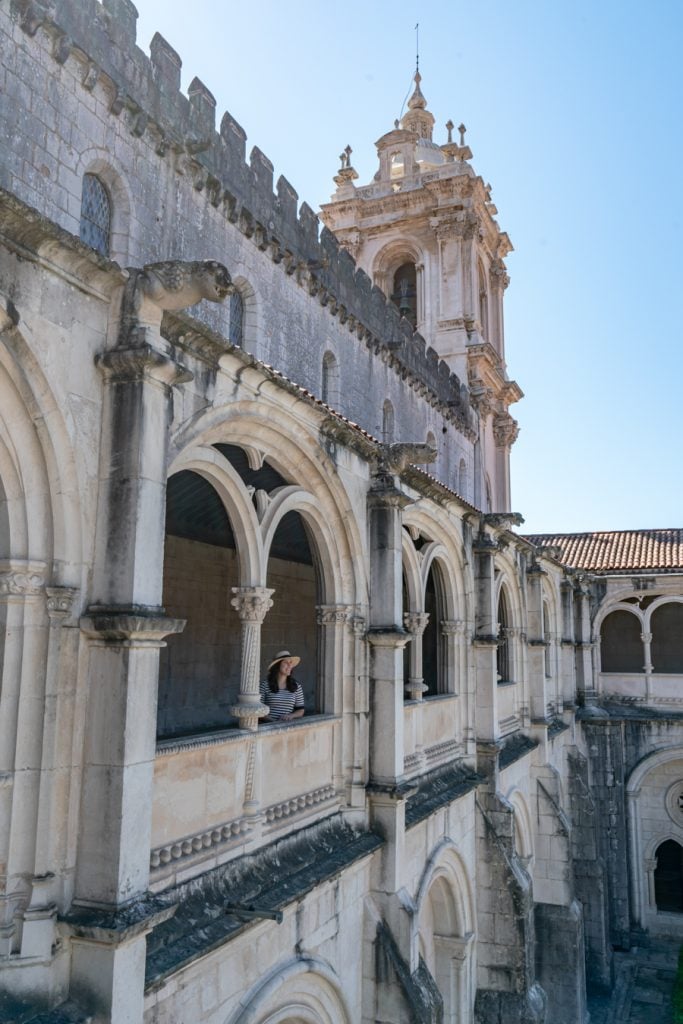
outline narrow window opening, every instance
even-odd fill
[[[656,854],[656,865],[654,873],[655,893],[656,906],[658,911],[678,913],[683,913],[683,849],[675,840],[667,840],[658,847]]]
[[[416,328],[418,316],[417,303],[417,282],[416,267],[413,262],[406,262],[395,271],[393,281],[393,288],[391,299],[398,308],[400,313]]]
[[[106,188],[99,178],[91,173],[83,176],[80,225],[80,239],[86,244],[104,256],[108,256],[110,250],[111,202]]]
[[[236,346],[243,347],[244,335],[244,304],[243,299],[239,291],[236,288],[231,295],[230,301],[229,320],[229,339],[230,343]]]

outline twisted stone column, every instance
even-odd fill
[[[268,707],[261,703],[259,695],[260,646],[261,627],[267,613],[272,606],[271,596],[275,590],[262,587],[233,587],[232,591],[235,595],[231,600],[231,605],[236,609],[242,626],[240,691],[238,695],[237,704],[230,708],[231,714],[238,719],[240,728],[252,731],[257,729],[259,719],[268,715]]]

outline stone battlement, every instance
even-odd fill
[[[273,190],[273,164],[256,145],[246,160],[246,133],[227,110],[216,129],[216,100],[203,82],[195,76],[185,96],[180,90],[181,57],[158,32],[151,41],[149,57],[136,43],[137,10],[129,0],[12,0],[11,7],[23,30],[32,37],[41,29],[50,37],[53,60],[63,64],[73,55],[83,64],[82,89],[92,91],[98,83],[108,95],[110,115],[123,118],[132,136],[149,136],[158,155],[174,158],[179,171],[189,176],[198,195],[217,209],[246,236],[304,285],[310,293],[377,352],[400,364],[445,406],[445,414],[471,430],[472,415],[467,388],[410,325],[326,227],[319,232],[319,218],[305,201],[298,207],[298,193],[283,175],[279,177]]]

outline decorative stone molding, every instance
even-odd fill
[[[328,626],[339,625],[344,625],[349,619],[351,611],[350,607],[345,605],[320,605],[316,607],[316,621],[318,625]]]
[[[0,561],[0,597],[34,597],[41,594],[45,586],[46,564],[42,562],[11,559]]]
[[[81,631],[95,644],[116,644],[124,646],[165,646],[164,637],[182,632],[187,620],[167,618],[159,609],[150,609],[146,612],[136,607],[131,609],[99,606],[90,606],[80,621]]]
[[[494,416],[493,426],[494,440],[496,447],[501,448],[510,448],[517,438],[519,433],[519,428],[516,420],[507,413]]]
[[[272,805],[265,809],[264,816],[267,824],[272,824],[299,814],[312,808],[333,800],[336,796],[334,787],[329,784],[309,792]]]
[[[354,636],[362,640],[365,637],[367,629],[367,623],[365,618],[361,616],[349,616],[348,621],[349,627]]]
[[[466,622],[463,620],[440,620],[440,627],[441,631],[444,636],[455,636],[461,638],[465,636],[466,628]]]
[[[79,592],[77,588],[65,587],[46,587],[46,603],[48,615],[51,623],[57,624],[67,618],[71,615],[76,598]]]
[[[239,818],[204,831],[156,848],[152,850],[150,858],[150,868],[152,872],[159,871],[172,862],[185,860],[202,852],[224,847],[231,843],[242,840],[252,830],[246,818]]]
[[[455,740],[448,740],[433,745],[425,749],[425,755],[428,767],[432,767],[454,759],[460,755],[461,751],[460,744]]]
[[[236,610],[241,622],[256,623],[261,624],[264,620],[267,613],[272,607],[273,602],[270,596],[274,593],[273,589],[262,587],[243,588],[233,587],[231,592],[235,595],[231,600],[231,605]]]
[[[429,622],[429,614],[424,612],[408,612],[404,614],[403,620],[406,630],[410,633],[412,637],[417,638],[421,637],[424,633]]]
[[[170,387],[193,380],[193,374],[184,366],[172,358],[170,354],[161,352],[146,343],[133,348],[110,350],[99,354],[96,358],[96,364],[107,381],[111,383],[131,383],[146,379],[151,379]]]

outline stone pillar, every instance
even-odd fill
[[[402,628],[402,510],[410,501],[400,490],[396,477],[390,468],[381,466],[373,479],[368,499],[370,546],[370,627],[367,635],[371,654],[370,681],[370,779],[368,790],[373,824],[385,838],[376,898],[404,954],[409,953],[408,930],[398,924],[406,915],[398,911],[396,894],[404,883],[405,861],[405,803],[408,789],[403,781],[404,767],[404,707],[403,650],[410,637]]]
[[[428,688],[424,681],[422,674],[423,670],[423,656],[422,641],[429,619],[428,613],[422,612],[409,612],[404,614],[403,621],[410,638],[409,659],[409,677],[406,689],[411,700],[422,700],[423,694]]]
[[[353,610],[347,605],[321,605],[316,607],[319,640],[318,647],[318,673],[321,689],[319,695],[319,711],[340,716],[343,706],[344,642],[347,623]]]
[[[475,634],[473,640],[475,663],[475,724],[477,741],[491,742],[497,740],[499,734],[497,702],[497,664],[498,630],[495,585],[494,556],[498,546],[488,534],[481,533],[473,545],[475,565]]]
[[[173,412],[172,387],[192,378],[160,333],[163,309],[182,309],[204,298],[219,302],[229,291],[229,278],[224,267],[211,263],[165,263],[130,270],[122,299],[116,347],[101,354],[96,361],[104,379],[100,480],[93,587],[95,599],[80,622],[88,647],[88,702],[85,730],[81,808],[74,906],[66,917],[73,938],[72,993],[109,1024],[126,1024],[143,1019],[145,934],[169,913],[148,891],[159,650],[168,634],[181,631],[185,622],[168,619],[161,608],[168,441]]]
[[[368,756],[369,675],[368,677],[368,646],[366,642],[367,622],[361,615],[352,615],[349,620],[349,625],[353,638],[353,663],[354,670],[353,705],[353,738],[350,765],[350,805],[364,810],[366,799],[365,790]]]
[[[575,618],[577,693],[580,704],[589,705],[595,704],[599,696],[595,688],[595,679],[594,668],[592,659],[593,645],[591,641],[590,596],[588,586],[580,582],[575,586]]]
[[[536,965],[537,977],[547,996],[547,1020],[553,1024],[584,1024],[588,1023],[582,907],[576,899],[567,906],[537,902],[535,910],[536,950]]]
[[[538,563],[534,563],[527,569],[527,624],[529,700],[531,723],[544,724],[548,722],[548,696],[546,686],[545,664],[546,642],[544,635],[542,578],[547,575]]]
[[[640,634],[644,649],[644,658],[645,686],[645,696],[648,701],[651,697],[652,681],[652,674],[655,669],[652,663],[651,655],[652,633],[644,633]]]
[[[21,953],[21,927],[17,927],[20,914],[28,905],[31,891],[30,880],[34,873],[37,810],[38,806],[46,648],[45,635],[44,587],[47,566],[42,562],[19,559],[0,560],[0,864],[4,866],[0,872],[0,956]]]
[[[510,475],[510,451],[519,433],[518,424],[508,412],[495,415],[493,421],[493,434],[495,447],[496,467],[496,491],[494,498],[496,505],[495,511],[509,511],[511,502]]]
[[[319,711],[341,717],[344,706],[345,676],[344,647],[348,620],[352,612],[352,607],[341,605],[321,605],[317,607],[318,641]],[[342,792],[344,784],[344,764],[347,760],[342,749],[342,743],[351,743],[351,737],[344,735],[341,730],[334,733],[334,750],[333,783],[336,792]]]
[[[75,650],[70,651],[63,635],[77,632],[65,629],[65,622],[70,619],[78,590],[67,587],[46,587],[47,611],[50,624],[48,642],[37,822],[35,859],[30,902],[25,912],[22,933],[22,955],[49,959],[56,939],[55,925],[58,906],[63,906],[65,875],[69,869],[68,854],[73,753],[73,740],[75,716],[74,683],[77,673]]]
[[[259,694],[260,682],[261,627],[267,613],[272,606],[271,596],[275,590],[262,587],[233,587],[232,591],[235,595],[230,602],[237,612],[242,626],[240,687],[237,704],[230,708],[230,713],[238,719],[240,728],[252,731],[257,730],[259,718],[267,716],[269,707],[261,703]]]
[[[560,586],[561,596],[562,626],[560,647],[561,694],[565,708],[573,708],[576,704],[576,668],[574,652],[574,590],[570,580],[563,580]]]

